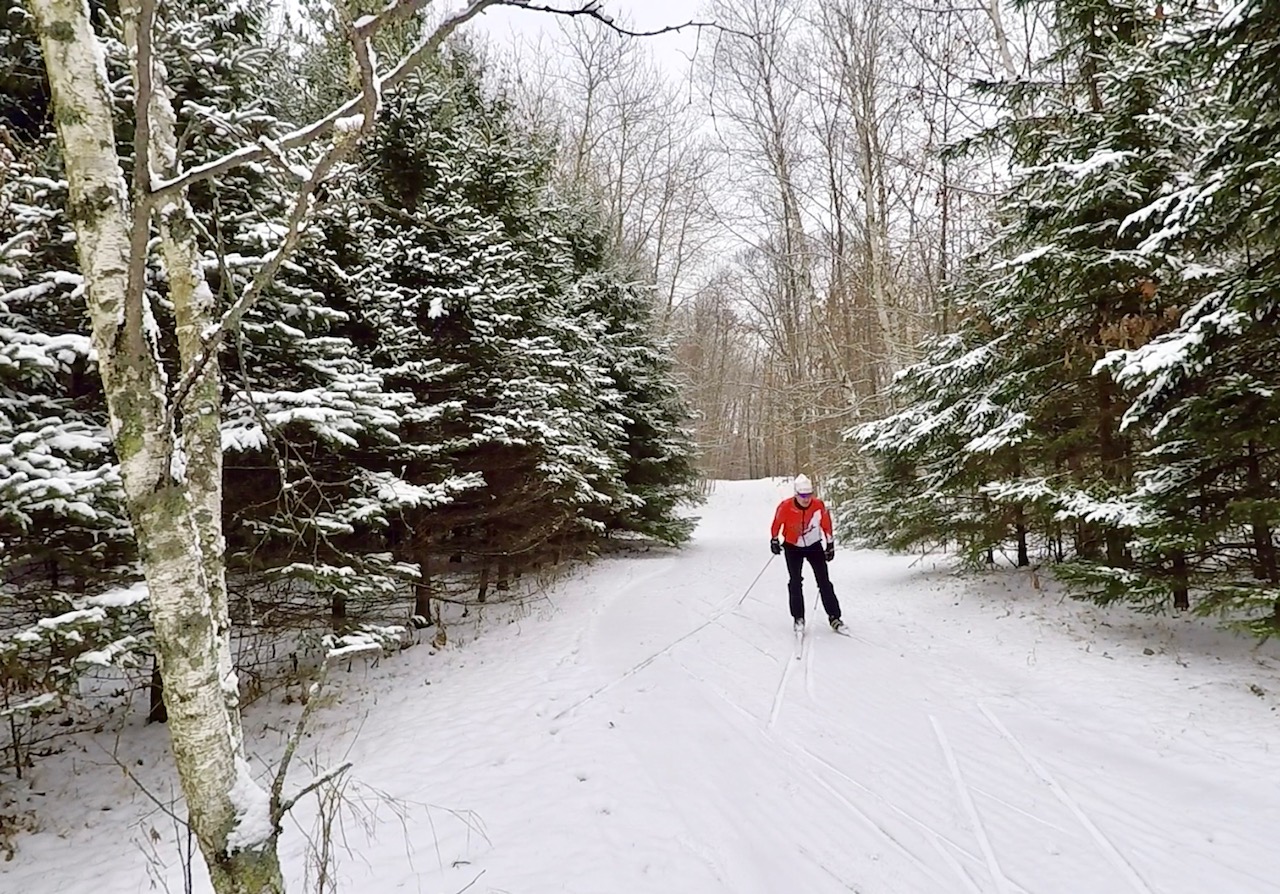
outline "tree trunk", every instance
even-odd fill
[[[1029,566],[1028,536],[1025,507],[1021,504],[1017,504],[1014,510],[1014,521],[1018,567],[1025,567]],[[1022,463],[1020,454],[1014,451],[1013,460],[1013,475],[1019,479],[1022,474]]]
[[[179,448],[168,412],[165,380],[153,334],[144,285],[147,233],[146,208],[132,208],[115,146],[111,96],[102,49],[92,29],[84,0],[29,0],[37,22],[69,186],[68,212],[77,233],[76,250],[86,285],[86,301],[126,497],[149,590],[153,626],[174,755],[192,826],[218,894],[275,894],[284,890],[265,793],[257,788],[242,757],[238,720],[223,662],[228,652],[212,603],[207,558],[220,566],[222,555],[204,556],[198,486],[194,498],[188,480],[174,464]],[[270,830],[263,839],[240,836],[242,820],[247,828]],[[254,805],[268,813],[264,827]],[[216,409],[210,425],[218,426]]]
[[[428,560],[424,555],[418,562],[420,575],[419,581],[415,585],[415,603],[413,613],[415,617],[423,618],[427,622],[425,626],[430,626],[432,605],[432,586],[431,573]]]
[[[163,699],[164,687],[158,659],[153,664],[153,669],[149,686],[149,709],[147,723],[158,722],[167,722],[167,715]]]
[[[1251,514],[1252,535],[1255,549],[1256,576],[1273,584],[1280,583],[1280,576],[1272,530],[1268,521],[1263,504],[1272,498],[1272,491],[1263,478],[1256,444],[1251,442],[1248,446],[1247,477],[1250,496],[1256,505]]]
[[[237,746],[243,758],[243,736],[240,727],[239,686],[230,645],[230,621],[225,569],[225,544],[222,519],[223,499],[223,457],[221,439],[221,377],[218,363],[210,361],[193,384],[180,409],[182,422],[182,445],[187,460],[186,481],[197,527],[218,656],[218,667]],[[168,201],[157,210],[169,297],[174,307],[181,370],[194,368],[202,352],[201,334],[216,323],[216,302],[203,274],[196,239],[193,211],[184,195],[177,201]],[[158,158],[151,158],[152,167],[168,178],[178,175],[176,117],[167,96],[167,75],[157,59],[148,113],[150,131]],[[131,38],[125,30],[131,46],[137,46],[136,38]]]
[[[1172,570],[1174,582],[1173,591],[1173,602],[1175,610],[1186,610],[1190,609],[1188,572],[1185,552],[1178,550],[1172,555]]]
[[[1098,424],[1099,451],[1104,479],[1119,484],[1127,483],[1128,477],[1124,445],[1115,432],[1117,403],[1114,384],[1108,376],[1100,376],[1097,380],[1097,396],[1099,417]],[[1114,567],[1125,567],[1128,563],[1125,532],[1112,525],[1105,525],[1103,532],[1107,563]]]

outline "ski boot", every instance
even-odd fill
[[[831,617],[829,620],[832,630],[838,633],[846,626],[842,619],[838,617]]]

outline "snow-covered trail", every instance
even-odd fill
[[[1280,890],[1280,781],[1270,743],[1279,741],[1273,694],[1250,694],[1249,679],[1276,689],[1275,659],[1241,651],[1220,661],[1171,640],[1145,639],[1152,627],[1091,627],[1076,606],[1058,607],[1015,574],[974,582],[878,553],[841,550],[830,568],[852,636],[836,636],[814,615],[803,659],[794,660],[782,560],[768,561],[768,523],[781,492],[768,482],[720,483],[689,548],[600,561],[557,585],[550,599],[437,654],[422,645],[374,668],[341,674],[307,741],[313,768],[351,760],[350,807],[336,831],[340,893],[652,894],[978,894],[1259,894]],[[18,860],[0,864],[0,890],[44,894],[132,894],[154,890],[144,850],[166,859],[169,890],[183,890],[168,821],[104,759],[86,772],[86,751],[40,770],[51,805],[41,833],[23,839]],[[315,807],[307,798],[281,843],[293,894],[312,891],[306,846]],[[133,726],[119,740],[126,754],[144,757],[152,791],[172,791],[160,728]],[[247,713],[246,726],[268,764],[295,708]],[[198,869],[195,891],[208,891]]]
[[[413,869],[392,849],[367,868],[346,866],[353,890],[455,891],[475,878],[474,890],[498,892],[940,892],[1030,892],[1036,894],[1276,891],[1280,872],[1280,783],[1269,748],[1276,717],[1247,696],[1207,697],[1170,678],[1170,661],[1148,665],[1087,654],[1062,631],[1041,631],[1033,621],[958,611],[936,591],[948,584],[896,557],[845,550],[831,568],[852,637],[838,637],[813,615],[805,655],[794,661],[781,559],[742,597],[767,560],[767,523],[778,491],[760,482],[718,485],[694,543],[677,555],[603,562],[564,589],[563,604],[530,635],[500,632],[472,645],[472,657],[438,682],[382,697],[352,749],[359,775],[401,798],[476,810],[488,840],[437,818],[438,850],[419,839]]]

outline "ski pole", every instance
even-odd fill
[[[744,592],[737,602],[735,607],[740,606],[763,575],[776,556],[771,554],[769,558],[756,577]]]

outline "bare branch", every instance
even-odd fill
[[[327,677],[327,665],[321,668],[321,677],[309,685],[307,697],[302,711],[287,742],[271,786],[270,801],[273,825],[277,825],[291,806],[305,791],[289,800],[287,807],[282,799],[282,790],[288,770],[299,745],[307,724],[319,700],[319,696]]]
[[[295,795],[280,804],[278,810],[277,825],[279,822],[279,818],[289,811],[298,801],[309,793],[341,775],[353,766],[352,762],[348,761],[330,770],[314,780]]]
[[[313,196],[333,168],[354,145],[356,135],[352,133],[340,136],[322,157],[300,189],[290,216],[285,236],[236,301],[226,310],[216,326],[203,337],[203,346],[200,353],[185,371],[167,410],[169,426],[173,424],[173,417],[198,379],[218,352],[229,331],[234,329],[248,310],[253,306],[300,241],[311,211]],[[373,117],[372,108],[376,101],[371,98],[366,116]]]
[[[364,111],[360,132],[366,136],[373,133],[381,103],[381,91],[377,79],[376,66],[371,41],[371,35],[358,32],[354,28],[352,38],[354,53],[360,73],[360,80],[362,92],[361,98]]]
[[[711,27],[726,31],[732,31],[732,29],[723,28],[710,21],[689,21],[682,24],[667,26],[649,31],[635,31],[621,25],[604,9],[600,0],[589,0],[579,7],[566,9],[536,4],[528,0],[498,0],[500,5],[570,17],[585,17],[596,20],[612,30],[622,35],[632,37],[649,37],[678,32],[688,28],[700,29]],[[749,36],[741,32],[734,32]]]

